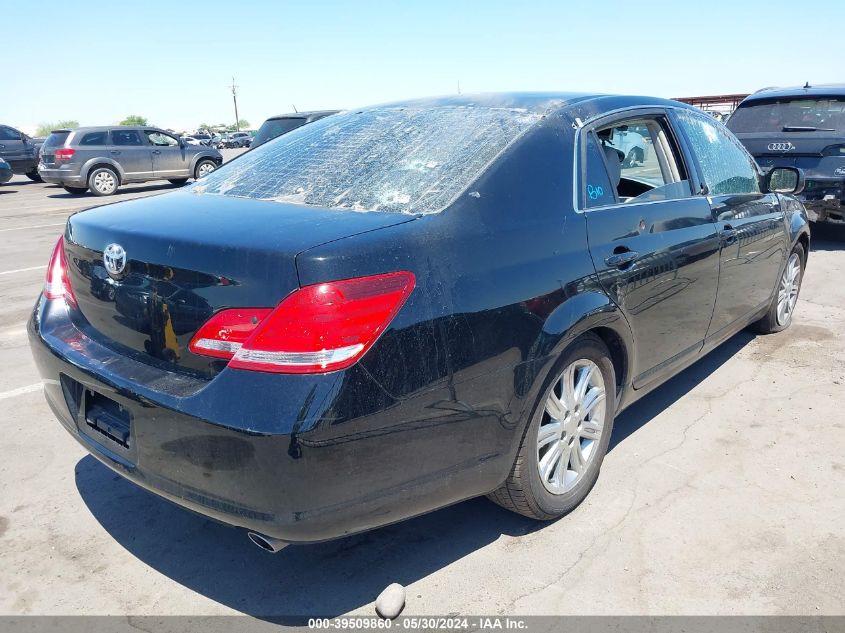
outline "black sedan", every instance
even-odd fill
[[[47,282],[28,324],[31,345],[52,410],[73,437],[102,462],[134,482],[178,504],[248,530],[253,542],[273,552],[287,543],[321,541],[373,528],[480,495],[537,520],[558,518],[583,500],[595,482],[612,433],[615,415],[746,326],[773,333],[790,325],[810,246],[805,209],[791,195],[803,185],[800,171],[783,167],[761,177],[750,155],[719,121],[679,103],[651,98],[572,94],[535,94],[448,98],[381,106],[330,116],[267,143],[180,192],[93,209],[71,217],[50,261]],[[623,138],[630,128],[649,138],[642,160],[626,163]]]

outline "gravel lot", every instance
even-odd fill
[[[557,523],[538,525],[479,499],[357,537],[315,546],[291,547],[272,557],[250,544],[244,534],[181,510],[119,478],[84,452],[55,421],[44,400],[26,341],[24,323],[39,291],[52,247],[68,214],[105,201],[90,196],[72,197],[59,188],[17,178],[0,188],[0,230],[7,245],[0,255],[0,403],[4,428],[0,438],[0,604],[1,614],[168,614],[337,615],[350,612],[373,614],[372,601],[392,581],[408,587],[405,614],[842,614],[845,591],[845,295],[845,231],[817,229],[794,324],[784,333],[763,337],[741,333],[619,417],[599,482],[583,506]],[[171,184],[126,186],[112,201],[168,192]]]

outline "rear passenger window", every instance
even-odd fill
[[[112,130],[111,134],[112,136],[112,144],[119,146],[138,146],[142,145],[141,137],[138,131],[132,130]]]
[[[107,132],[103,131],[99,132],[94,132],[85,134],[79,144],[85,146],[92,145],[105,145],[106,143]]]
[[[584,180],[582,184],[582,197],[585,207],[590,208],[612,204],[616,203],[615,189],[610,180],[599,145],[593,133],[589,133],[587,137],[585,161]]]
[[[677,114],[681,126],[698,161],[706,184],[711,195],[760,193],[757,169],[751,157],[727,129],[710,118],[685,110],[680,110]]]

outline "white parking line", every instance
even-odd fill
[[[42,389],[43,387],[42,383],[38,383],[3,392],[0,392],[0,400],[4,400],[10,398],[38,391]]]
[[[40,266],[29,267],[27,268],[17,269],[6,271],[0,271],[0,275],[5,275],[24,272],[32,271],[37,270],[41,270],[46,268],[46,265],[38,265]]]
[[[0,229],[0,232],[6,232],[11,231],[33,229],[46,227],[63,226],[67,223],[62,222],[60,223],[44,224],[31,226],[17,227],[6,228]]]

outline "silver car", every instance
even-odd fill
[[[190,178],[201,178],[222,164],[223,158],[218,150],[198,145],[189,145],[166,131],[148,126],[113,126],[109,127],[83,127],[70,130],[54,130],[42,146],[38,173],[45,182],[60,184],[70,193],[81,194],[90,189],[95,196],[113,195],[121,184],[143,182],[153,180],[167,180],[176,185],[184,184]]]

